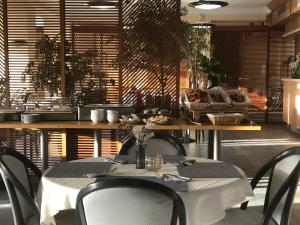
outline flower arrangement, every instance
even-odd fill
[[[148,124],[145,126],[141,125],[135,126],[132,128],[132,132],[135,138],[136,138],[136,142],[137,146],[143,146],[143,147],[147,145],[148,141],[154,136],[154,134],[153,130],[152,125]]]

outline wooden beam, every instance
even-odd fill
[[[123,1],[121,0],[119,0],[119,32],[119,51],[118,58],[119,76],[119,84],[118,88],[119,92],[119,103],[121,104],[123,103],[123,99],[122,92],[123,94],[122,77],[123,77],[122,70],[123,69],[122,65],[123,59],[122,61],[123,51]]]
[[[119,32],[120,28],[116,26],[106,25],[100,25],[102,26],[96,25],[74,25],[72,26],[73,32],[78,33],[115,33]]]
[[[267,49],[266,66],[266,72],[265,83],[266,101],[265,118],[265,122],[268,123],[269,121],[269,92],[270,70],[270,45],[271,33],[272,32],[268,31],[267,36]]]
[[[276,9],[285,3],[291,0],[272,0],[271,2],[267,4],[267,6],[271,11],[272,9],[272,11]]]
[[[284,27],[282,26],[276,26],[271,28],[267,25],[249,25],[247,26],[216,26],[211,29],[214,31],[222,31],[239,32],[266,32],[271,29],[271,31],[284,31]]]
[[[180,93],[180,53],[180,46],[177,40],[176,43],[176,97],[176,109],[179,109]],[[181,23],[180,15],[181,7],[181,2],[182,1],[178,0],[176,2],[177,9],[176,7],[177,21],[176,32],[179,38],[180,34],[181,30],[180,31]],[[178,112],[175,113],[179,113],[179,110]]]
[[[66,95],[66,86],[65,67],[65,0],[60,0],[60,64],[61,82],[61,94],[64,102],[64,98]]]
[[[5,93],[6,103],[5,108],[10,108],[10,93],[9,86],[10,88],[9,81],[9,55],[8,36],[8,23],[7,16],[8,18],[7,11],[7,0],[3,0],[3,34],[4,38],[3,43],[4,41],[4,60],[5,68],[4,75],[6,80],[5,85]]]

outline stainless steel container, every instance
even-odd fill
[[[134,105],[130,104],[90,104],[92,105],[87,105],[82,107],[78,107],[78,120],[83,121],[88,121],[90,120],[91,110],[96,109],[104,109],[105,111],[108,110],[114,110],[119,112],[119,115],[128,115],[132,113],[135,113],[135,110]],[[103,117],[106,118],[106,115]]]
[[[33,111],[31,112],[27,112],[24,114],[30,113],[39,114],[40,116],[40,120],[43,121],[76,121],[77,119],[77,117],[76,112],[68,111]]]
[[[1,116],[4,121],[20,121],[21,119],[21,115],[22,111],[12,110],[0,110],[0,112]]]

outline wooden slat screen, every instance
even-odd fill
[[[59,37],[60,30],[59,25],[60,18],[59,13],[59,0],[50,0],[52,1],[42,0],[23,1],[17,0],[8,0],[7,3],[8,25],[9,58],[10,90],[10,94],[11,98],[16,99],[20,101],[20,93],[25,91],[23,90],[25,87],[27,92],[34,93],[34,86],[30,76],[26,76],[23,83],[23,73],[27,65],[31,61],[35,61],[35,43],[46,34],[51,38]],[[51,105],[51,100],[48,92],[40,90],[36,95],[37,100],[44,105],[49,106]]]
[[[284,60],[285,62],[289,56],[294,55],[295,49],[295,39],[289,39],[285,38],[285,39],[282,38],[283,32],[276,32],[272,31],[270,37],[270,66],[269,83],[270,91],[269,95],[273,96],[272,95],[274,91],[274,89],[283,87],[282,86],[281,78],[286,78],[289,76],[288,73],[288,66],[284,64]]]
[[[13,130],[11,133],[11,137],[12,141],[11,146],[25,155],[38,166],[41,167],[40,157],[39,130],[24,129],[26,130]],[[59,130],[55,131],[53,130],[49,132],[49,165],[51,166],[57,163],[62,161],[63,158],[62,153],[62,132]]]
[[[161,95],[161,90],[159,81],[153,71],[146,69],[141,66],[134,71],[128,68],[127,64],[132,65],[133,68],[144,63],[149,64],[154,64],[155,62],[148,58],[147,54],[143,54],[144,44],[136,43],[132,40],[128,38],[128,34],[130,32],[130,26],[136,19],[135,15],[139,13],[141,9],[140,1],[122,1],[122,57],[121,55],[122,64],[126,64],[126,66],[123,65],[122,70],[122,99],[124,103],[136,103],[136,96],[132,92],[133,88],[141,89],[144,94],[151,93],[152,97],[159,99]],[[165,67],[165,73],[168,78],[165,89],[165,94],[169,94],[172,102],[176,104],[178,102],[179,84],[179,78],[180,74],[179,70],[179,66],[174,58],[174,63]],[[169,8],[176,12],[178,11],[178,7],[179,1],[169,0],[164,0],[163,3]],[[130,54],[133,56],[130,62],[123,59],[126,54]],[[155,1],[148,1],[149,7],[158,7]],[[161,47],[161,53],[163,56],[165,50]],[[156,65],[152,65],[153,69]],[[175,53],[174,57],[177,57]],[[156,66],[159,67],[158,63]]]
[[[72,160],[80,158],[86,158],[93,157],[93,151],[94,135],[92,130],[68,130],[67,134],[68,134],[67,138],[68,142],[68,151],[67,158],[68,160]],[[101,130],[101,141],[102,155],[105,156],[109,156],[117,154],[119,150],[119,135],[118,131],[105,130]]]
[[[246,87],[250,92],[254,92],[261,96],[266,96],[265,89],[266,71],[267,49],[267,33],[263,32],[252,32],[250,33],[242,33],[240,45],[240,76],[242,81],[241,83],[242,87]]]
[[[4,14],[3,1],[0,1],[0,77],[1,81],[3,81],[0,84],[0,93],[1,91],[0,105],[1,107],[5,107],[7,103],[7,102],[5,91],[6,87],[5,83],[2,83],[3,82],[5,82],[6,75],[5,74],[5,69],[6,71],[5,64],[5,44],[4,37],[5,39],[4,28]]]
[[[212,42],[215,47],[214,56],[221,61],[221,65],[224,70],[229,76],[227,80],[229,86],[238,87],[247,92],[251,100],[253,106],[257,109],[262,110],[266,110],[266,99],[268,95],[270,104],[272,103],[272,98],[277,91],[281,88],[281,78],[287,77],[287,67],[284,63],[289,55],[293,55],[297,47],[294,39],[286,39],[282,38],[283,32],[279,31],[271,31],[269,38],[270,45],[269,60],[269,76],[267,79],[268,35],[268,30],[256,31],[251,26],[239,30],[236,27],[234,30],[226,29],[220,29],[217,31],[213,32]],[[266,80],[268,79],[269,94],[266,93]],[[246,31],[248,28],[249,32]]]
[[[101,10],[88,7],[88,0],[83,1],[73,0],[65,0],[65,7],[66,33],[66,39],[71,42],[74,50],[82,53],[88,50],[96,51],[99,65],[95,65],[95,69],[100,69],[107,74],[105,79],[107,91],[107,100],[111,103],[119,103],[119,69],[118,65],[119,43],[119,8],[113,9]],[[90,157],[93,155],[93,132],[85,130],[70,130],[67,138],[69,150],[68,153],[70,159]],[[108,130],[103,130],[101,146],[103,155],[110,155],[118,153],[118,133],[114,134]],[[78,90],[87,85],[88,79],[87,82],[82,85],[77,87]],[[95,79],[95,85],[99,84],[97,79]],[[91,96],[94,98],[97,96]]]
[[[295,38],[295,50],[294,54],[299,52],[300,50],[300,37],[298,34]]]
[[[118,33],[102,33],[101,28],[97,27],[93,28],[97,31],[88,33],[82,32],[78,26],[77,28],[73,30],[73,36],[74,40],[72,42],[75,50],[79,52],[84,52],[90,50],[97,51],[97,60],[99,61],[99,65],[94,65],[96,69],[102,70],[106,75],[104,79],[105,85],[107,89],[107,100],[111,103],[117,103],[119,100],[119,90],[118,92],[119,74],[118,62],[119,44]],[[99,79],[89,79],[94,80],[95,86],[99,86]],[[81,90],[82,86],[77,86],[77,90]],[[82,85],[86,86],[89,80],[88,80]],[[95,99],[91,99],[92,102]]]
[[[134,98],[128,97],[130,88],[134,85],[138,87],[145,86],[144,91],[153,93],[160,94],[160,85],[154,75],[146,71],[140,70],[138,74],[127,71],[122,69],[122,51],[125,43],[131,42],[126,37],[126,27],[121,26],[129,21],[129,10],[135,10],[135,1],[119,1],[119,6],[114,9],[101,10],[89,7],[89,0],[9,0],[0,2],[0,46],[0,78],[5,76],[6,69],[9,73],[9,94],[12,100],[12,107],[24,107],[21,96],[27,92],[32,93],[31,108],[36,101],[41,105],[50,107],[54,101],[60,101],[65,93],[64,81],[57,79],[57,85],[62,85],[58,95],[51,98],[47,90],[39,90],[36,94],[32,78],[28,75],[23,82],[23,73],[28,63],[32,61],[38,61],[35,57],[35,43],[47,34],[51,40],[56,39],[57,43],[64,47],[64,39],[72,44],[72,51],[83,52],[87,50],[96,50],[102,71],[106,73],[105,81],[108,94],[108,102],[113,103],[134,103]],[[37,164],[40,155],[39,136],[39,130],[13,130],[10,134],[11,145],[19,151],[23,152]],[[89,157],[92,155],[93,137],[92,131],[80,130],[68,130],[67,142],[70,159]],[[174,58],[174,64],[166,66],[166,70],[169,75],[169,80],[164,91],[170,95],[173,106],[177,106],[179,93],[179,46],[174,44],[177,52]],[[64,158],[64,136],[63,131],[50,131],[49,152],[50,166]],[[102,134],[102,155],[115,155],[120,147],[120,142],[126,136],[119,132],[104,130]],[[6,24],[8,28],[8,69],[5,66],[4,28]],[[170,9],[176,11],[179,20],[180,0],[164,0]],[[54,68],[64,77],[64,59],[67,55],[60,54],[61,63]],[[7,2],[7,17],[3,17],[4,9],[3,2]],[[81,85],[77,85],[78,92],[86,85],[86,81]],[[179,22],[178,30],[174,29],[174,33],[179,31]],[[64,52],[62,46],[59,52]],[[98,79],[94,79],[96,86]],[[137,61],[131,63],[136,63],[139,59],[137,55]],[[4,24],[4,19],[8,22]]]
[[[8,45],[9,55],[9,85],[10,95],[13,100],[18,100],[19,105],[23,105],[20,96],[26,92],[33,93],[34,99],[44,106],[50,106],[53,101],[50,98],[50,94],[46,91],[40,90],[35,94],[33,82],[27,75],[23,82],[23,73],[27,65],[31,61],[35,61],[35,43],[46,34],[52,39],[56,38],[59,42],[60,28],[59,0],[32,0],[28,1],[14,0],[8,0],[7,4]],[[40,162],[39,158],[40,154],[39,135],[39,131],[35,130],[26,130],[22,131],[19,130],[11,132],[12,147],[23,153],[40,167]],[[62,156],[62,151],[61,132],[57,131],[51,131],[49,134],[49,165],[52,165],[61,160]],[[17,105],[15,101],[12,101],[12,106],[16,107]],[[61,98],[58,95],[56,99]]]

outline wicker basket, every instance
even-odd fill
[[[231,107],[231,103],[229,97],[225,91],[221,88],[220,87],[216,87],[208,90],[209,104],[211,105],[211,109],[214,110],[224,110],[224,112],[227,108]],[[217,102],[213,100],[212,95],[220,95],[222,98],[223,102]]]
[[[186,93],[186,90],[184,93],[184,103],[187,108],[191,111],[199,111],[204,110],[209,108],[210,106],[208,102],[190,102]]]
[[[240,108],[247,108],[250,104],[250,100],[248,96],[244,92],[237,90],[226,90],[225,92],[227,93],[233,106],[233,107]],[[230,96],[232,95],[239,95],[243,97],[244,99],[244,101],[242,102],[235,102]]]
[[[244,115],[239,113],[208,113],[207,115],[209,119],[212,123],[214,125],[239,125],[244,117]]]

